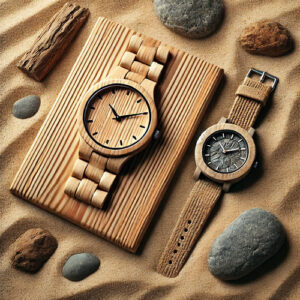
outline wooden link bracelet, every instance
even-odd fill
[[[119,158],[109,158],[101,155],[96,152],[87,144],[80,140],[79,157],[75,163],[72,175],[67,181],[65,189],[65,193],[76,199],[99,208],[102,208],[109,193],[123,165],[129,157]],[[128,79],[140,84],[147,89],[154,90],[163,69],[163,64],[167,61],[169,53],[169,49],[161,45],[156,47],[151,40],[144,40],[140,37],[134,34],[129,43],[128,50],[123,55],[121,59],[120,66],[115,67],[109,76],[115,78],[123,78]]]

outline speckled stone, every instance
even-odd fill
[[[14,267],[26,272],[34,273],[40,270],[43,265],[51,256],[55,251],[58,245],[57,241],[54,236],[50,235],[52,234],[46,230],[39,228],[33,228],[28,230],[24,233],[14,242],[13,247],[12,263]]]
[[[208,264],[211,273],[217,277],[224,280],[231,280],[238,279],[248,274],[276,253],[281,247],[285,240],[285,232],[279,220],[272,214],[260,208],[255,208],[244,212],[230,225],[227,227],[223,233],[219,235],[212,245],[209,253]]]
[[[157,15],[165,26],[174,31],[189,38],[203,38],[213,33],[217,28],[223,18],[224,10],[223,1],[219,0],[189,0],[184,1],[180,0],[154,0],[154,8]]]
[[[290,51],[293,47],[293,41],[289,31],[280,24],[276,22],[266,21],[259,22],[253,23],[244,28],[240,36],[239,40],[241,45],[243,49],[250,53],[274,57],[275,56],[280,56]]]
[[[30,95],[28,96],[16,101],[13,106],[13,115],[17,118],[24,119],[29,118],[36,114],[39,109],[40,105],[40,99],[38,96],[34,95]]]
[[[72,281],[78,281],[82,280],[91,274],[95,272],[99,268],[100,264],[100,260],[94,255],[87,253],[78,253],[80,254],[75,254],[73,255],[68,259],[63,267],[62,273],[64,277]]]

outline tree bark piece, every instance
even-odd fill
[[[58,60],[59,60],[70,43],[86,20],[89,14],[89,10],[86,8],[82,8],[78,5],[69,3],[66,3],[61,10],[56,13],[42,31],[34,42],[32,47],[24,55],[17,65],[17,67],[31,77],[38,81],[41,81],[55,65]]]

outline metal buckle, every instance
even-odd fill
[[[253,73],[257,74],[261,76],[259,81],[262,82],[264,82],[266,78],[271,79],[273,82],[271,91],[273,92],[275,89],[280,79],[266,72],[262,71],[252,68],[248,71],[248,72],[246,76],[250,78],[252,73]]]

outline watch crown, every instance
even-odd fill
[[[153,139],[156,140],[158,140],[159,139],[161,135],[161,131],[157,129],[156,129],[153,135]]]
[[[259,165],[259,162],[257,161],[256,160],[253,164],[253,169],[257,169]]]

